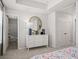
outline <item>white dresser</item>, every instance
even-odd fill
[[[30,49],[28,48],[30,48],[42,46],[48,46],[48,35],[29,35],[28,37],[27,35],[26,42],[26,48]]]

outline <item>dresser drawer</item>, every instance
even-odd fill
[[[36,47],[46,45],[48,45],[48,36],[46,35],[31,35],[30,37],[29,35],[27,42],[26,40],[27,44],[27,47],[32,48],[32,47]]]

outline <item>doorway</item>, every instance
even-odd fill
[[[18,45],[18,20],[19,19],[15,18],[8,17],[8,40],[9,38],[8,43],[8,49],[17,49]]]

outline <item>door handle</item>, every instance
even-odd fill
[[[64,33],[64,35],[68,34],[69,33]]]

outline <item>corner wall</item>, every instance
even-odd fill
[[[49,14],[48,17],[48,33],[49,41],[49,45],[50,47],[54,47],[55,49],[56,45],[55,47],[56,43],[55,41],[56,39],[55,40],[56,35],[55,37],[56,32],[54,31],[56,31],[55,26],[56,25],[55,22],[55,12],[53,12]]]
[[[7,18],[5,13],[5,9],[4,7],[3,18],[3,54],[5,54],[8,46],[8,18]]]

